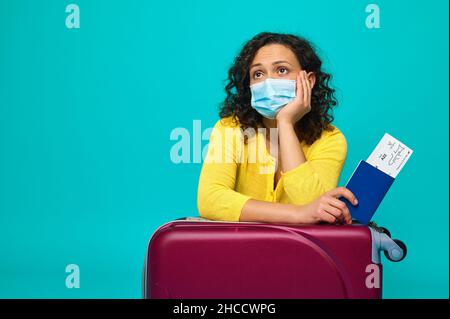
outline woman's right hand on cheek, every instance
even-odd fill
[[[307,77],[309,75],[304,71],[300,71],[296,78],[296,94],[295,98],[291,102],[286,105],[277,113],[276,120],[279,122],[287,122],[293,124],[297,122],[305,115],[311,111],[311,104],[312,86]]]
[[[344,197],[351,203],[356,206],[357,202],[356,198],[350,190],[344,187],[338,187],[327,192],[314,201],[309,204],[299,206],[298,212],[296,218],[298,218],[298,223],[302,223],[313,224],[322,222],[326,222],[332,224],[336,223],[336,222],[344,224],[352,224],[352,218],[346,204],[337,198]]]

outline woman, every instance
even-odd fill
[[[331,124],[333,117],[329,112],[337,103],[334,97],[334,90],[328,86],[331,76],[321,70],[321,61],[308,41],[291,34],[261,33],[246,43],[230,69],[226,91],[227,95],[220,112],[221,119],[216,123],[211,134],[208,150],[200,175],[198,187],[198,208],[200,216],[213,220],[303,224],[311,224],[320,222],[350,224],[351,216],[345,203],[337,198],[344,197],[356,206],[357,199],[347,188],[336,186],[347,155],[346,139],[340,130]]]

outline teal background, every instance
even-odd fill
[[[449,251],[448,90],[448,1],[375,1],[381,9],[381,29],[365,28],[367,1],[278,1],[275,8],[272,0],[252,1],[140,1],[74,0],[68,1],[0,0],[0,298],[141,298],[141,273],[148,240],[159,225],[179,217],[196,215],[196,191],[201,164],[172,164],[169,151],[176,142],[170,140],[170,132],[177,127],[187,128],[192,133],[194,119],[202,120],[202,129],[212,127],[218,118],[218,106],[224,97],[223,90],[228,68],[244,42],[260,31],[290,32],[305,36],[317,45],[338,90],[340,105],[335,112],[335,123],[345,134],[350,148],[339,185],[344,185],[359,161],[367,157],[386,131],[409,146],[414,152],[375,215],[374,221],[387,227],[408,245],[408,257],[397,265],[384,259],[384,298],[448,298]],[[67,29],[65,7],[71,3],[79,4],[81,13],[81,29]],[[72,263],[79,264],[81,272],[81,289],[67,289],[65,267]]]

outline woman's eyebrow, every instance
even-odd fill
[[[286,63],[292,65],[292,64],[287,61],[283,60],[278,60],[280,61],[276,61],[271,64],[274,65],[283,63]],[[257,66],[262,66],[262,64],[260,63],[255,63],[257,64],[253,64],[250,68],[251,69]]]

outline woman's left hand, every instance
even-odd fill
[[[284,106],[277,114],[276,118],[277,122],[281,121],[290,123],[294,124],[302,118],[306,114],[311,110],[311,90],[312,92],[311,84],[307,78],[307,74],[306,71],[300,71],[296,79],[296,97],[289,103]]]

